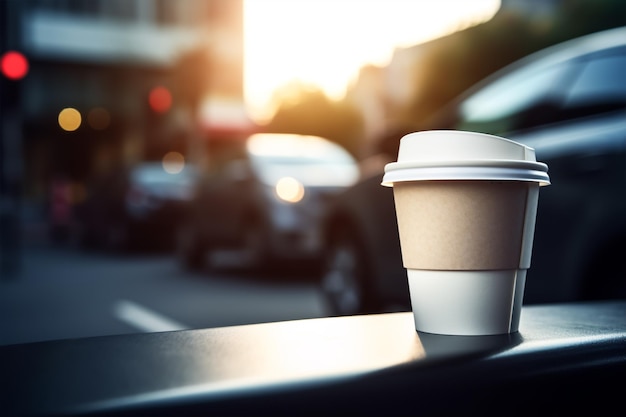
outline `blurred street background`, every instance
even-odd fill
[[[19,279],[3,280],[0,295],[0,344],[8,344],[71,338],[143,332],[152,332],[217,327],[265,322],[322,317],[326,315],[326,310],[309,273],[301,271],[259,276],[244,272],[202,272],[192,273],[181,270],[171,254],[154,252],[121,257],[100,253],[86,253],[70,248],[32,239],[24,250],[24,262]]]
[[[466,89],[518,59],[546,47],[587,34],[626,25],[626,2],[615,0],[354,1],[208,0],[0,0],[0,344],[137,332],[188,329],[318,317],[333,314],[320,294],[319,275],[325,261],[320,220],[333,196],[357,181],[358,173],[373,168],[382,174],[378,156],[393,157],[402,134],[427,128],[438,112]],[[275,165],[307,165],[315,152],[299,151],[288,163],[269,154],[285,155],[287,147],[246,148],[249,136],[262,133],[319,136],[338,146],[346,155],[330,147],[324,157],[337,165],[311,168],[307,175],[276,175]],[[240,216],[232,222],[225,217],[236,212]],[[260,258],[271,265],[256,265]]]

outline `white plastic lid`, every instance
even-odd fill
[[[496,136],[481,133],[449,130],[415,132],[401,138],[397,162],[386,164],[382,185],[391,187],[394,182],[429,180],[506,180],[539,182],[541,186],[550,184],[547,165],[536,161],[534,149],[522,144]]]

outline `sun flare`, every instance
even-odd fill
[[[258,120],[268,119],[273,111],[271,100],[272,95],[277,88],[294,81],[315,85],[321,88],[332,98],[340,98],[351,80],[356,76],[360,67],[365,64],[385,65],[389,61],[395,48],[417,44],[467,26],[487,20],[493,16],[500,6],[500,0],[440,0],[436,1],[422,0],[244,0],[244,36],[245,52],[244,87],[246,103],[252,117]]]

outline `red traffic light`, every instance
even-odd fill
[[[162,86],[157,86],[152,89],[149,94],[148,99],[149,105],[152,110],[158,113],[163,113],[167,112],[170,108],[172,104],[172,96],[169,90]]]
[[[0,69],[3,75],[8,78],[12,80],[17,80],[21,79],[27,75],[29,68],[29,63],[25,56],[19,52],[13,51],[9,51],[2,55],[0,62]]]

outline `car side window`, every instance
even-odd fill
[[[564,102],[564,108],[568,113],[572,113],[572,117],[590,115],[608,111],[626,108],[626,50],[623,50],[621,55],[602,55],[591,60],[585,65],[580,74],[574,82]]]
[[[575,62],[565,62],[548,67],[537,68],[533,67],[513,73],[500,79],[466,99],[459,107],[459,121],[456,128],[463,130],[472,130],[496,134],[538,126],[556,120],[565,87],[575,73],[579,64]]]

